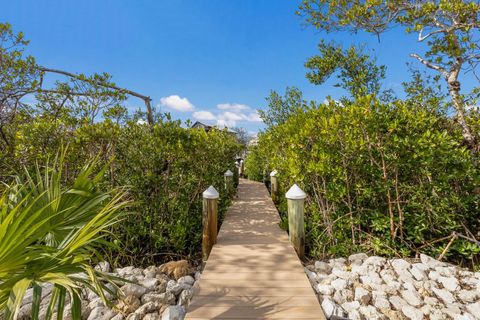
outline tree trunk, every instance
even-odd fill
[[[455,72],[450,74],[449,78],[447,80],[448,84],[448,88],[450,96],[451,96],[452,102],[457,113],[457,120],[462,129],[462,134],[466,143],[471,147],[475,147],[476,142],[474,141],[476,140],[470,129],[469,125],[466,123],[465,116],[465,103],[462,96],[460,94],[460,83],[456,80],[458,73]]]

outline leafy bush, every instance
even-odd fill
[[[259,179],[258,168],[266,168],[267,173],[274,168],[279,172],[278,176],[284,190],[296,182],[309,194],[306,212],[307,248],[312,256],[318,257],[327,254],[342,255],[359,250],[370,250],[377,254],[390,255],[412,255],[421,250],[436,256],[443,250],[453,232],[475,234],[479,229],[477,214],[479,173],[471,154],[462,144],[461,132],[454,130],[449,117],[419,108],[414,108],[404,101],[383,104],[370,95],[346,106],[332,101],[325,104],[314,105],[306,110],[299,110],[282,124],[270,128],[260,136],[259,145],[251,150],[247,164],[247,174]],[[451,259],[470,259],[479,253],[478,247],[458,239],[447,253]],[[284,203],[280,203],[280,209],[284,211]]]
[[[202,234],[202,192],[211,184],[220,192],[219,208],[221,219],[232,195],[224,192],[224,172],[228,169],[234,171],[234,159],[239,150],[239,146],[234,137],[224,131],[216,130],[208,131],[182,128],[179,122],[165,122],[152,127],[129,124],[121,131],[116,145],[113,175],[116,184],[129,185],[136,201],[131,213],[123,223],[117,226],[115,233],[121,243],[121,249],[111,254],[126,262],[138,261],[151,262],[173,255],[194,255],[199,253]]]
[[[91,267],[92,258],[96,253],[100,244],[105,245],[104,239],[109,228],[119,221],[121,209],[129,202],[124,201],[125,193],[122,189],[113,189],[108,192],[103,192],[98,189],[98,184],[103,177],[103,171],[92,177],[95,162],[88,163],[80,171],[70,187],[61,186],[62,161],[50,167],[48,166],[42,170],[38,167],[34,175],[26,173],[7,189],[0,198],[0,314],[6,319],[13,319],[29,287],[33,287],[33,298],[32,315],[34,319],[38,317],[43,284],[52,284],[53,288],[47,313],[47,319],[54,311],[61,315],[65,304],[65,299],[68,294],[72,302],[72,319],[80,319],[81,303],[80,299],[81,285],[91,289],[107,303],[104,292],[114,293],[104,284],[115,279]]]

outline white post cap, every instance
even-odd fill
[[[233,176],[233,172],[228,169],[224,174],[224,176],[228,176],[229,177]]]
[[[306,198],[307,196],[307,194],[295,184],[286,192],[286,194],[285,195],[287,199],[294,200],[302,200]]]
[[[270,174],[271,178],[272,177],[277,175],[277,170],[273,170]]]
[[[212,186],[209,186],[203,193],[203,198],[208,199],[217,199],[219,198],[219,194],[217,190]]]

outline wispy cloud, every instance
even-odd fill
[[[171,96],[164,97],[160,99],[160,105],[168,108],[182,112],[190,112],[194,110],[195,110],[195,106],[186,98],[181,98],[180,96],[176,95],[169,95]]]
[[[262,121],[257,111],[248,106],[249,105],[234,103],[224,103],[216,105],[219,112],[215,113],[205,110],[198,111],[193,113],[193,117],[197,120],[204,121],[215,121],[219,127],[233,127],[237,126],[238,122],[260,122]]]
[[[197,120],[204,121],[209,121],[216,120],[216,117],[212,112],[203,110],[202,111],[198,111],[193,113],[193,117]]]
[[[234,112],[241,112],[245,110],[249,110],[252,109],[248,106],[244,104],[232,103],[224,103],[216,105],[218,106],[216,107],[221,110],[230,110]]]

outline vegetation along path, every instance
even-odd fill
[[[303,267],[289,241],[287,234],[279,228],[279,216],[265,186],[260,183],[241,179],[238,190],[239,197],[229,210],[218,237],[217,243],[212,250],[201,278],[199,289],[188,308],[187,319],[325,319],[322,309],[304,272]]]

